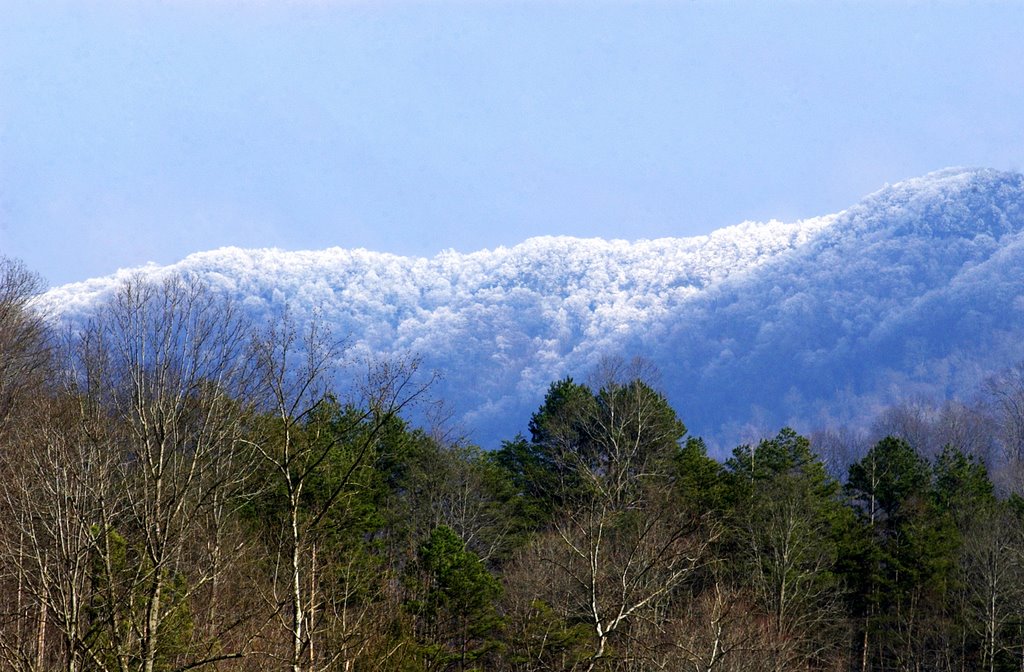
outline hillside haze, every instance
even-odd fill
[[[632,242],[558,237],[533,238],[513,247],[464,254],[448,251],[428,259],[336,248],[301,252],[228,248],[194,254],[171,266],[123,270],[111,276],[51,289],[43,303],[68,322],[84,319],[132,272],[157,278],[173,272],[195,275],[238,299],[257,319],[273,314],[286,304],[300,318],[318,313],[361,354],[415,353],[444,376],[434,394],[450,403],[458,421],[480,445],[491,447],[523,430],[551,381],[567,376],[583,379],[606,356],[642,356],[661,370],[659,384],[691,431],[723,446],[788,423],[802,430],[832,423],[866,423],[881,406],[910,397],[946,398],[969,395],[986,376],[1024,357],[1024,175],[988,170],[948,169],[881,189],[841,213],[795,222],[742,223],[705,236]]]

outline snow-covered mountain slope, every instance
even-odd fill
[[[661,368],[663,388],[691,430],[725,444],[740,438],[748,426],[770,430],[788,422],[804,429],[828,420],[862,421],[880,405],[907,395],[952,396],[972,389],[985,374],[1024,356],[1024,175],[991,171],[949,169],[887,187],[842,213],[793,223],[744,223],[700,237],[631,242],[553,237],[531,239],[514,247],[464,254],[445,252],[427,260],[344,248],[305,252],[229,248],[196,254],[168,267],[150,266],[51,290],[44,301],[70,321],[86,316],[131,272],[157,277],[174,271],[194,274],[238,297],[257,316],[271,313],[287,302],[299,316],[317,311],[341,334],[351,334],[354,347],[371,353],[414,352],[445,376],[436,393],[450,402],[473,437],[487,447],[522,430],[552,380],[568,375],[583,377],[604,355],[642,355]]]

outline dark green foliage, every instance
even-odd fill
[[[608,377],[596,392],[567,380],[553,386],[531,424],[533,441],[507,444],[501,458],[526,496],[536,501],[542,493],[532,487],[528,474],[536,473],[541,484],[552,483],[558,496],[543,511],[547,520],[512,568],[514,595],[509,598],[516,628],[510,637],[510,645],[527,670],[533,664],[611,670],[632,660],[641,667],[652,660],[653,650],[639,633],[696,573],[718,528],[693,505],[706,497],[695,489],[716,477],[700,442],[680,446],[687,430],[663,396],[641,380]]]
[[[835,497],[839,486],[830,478],[822,461],[812,452],[809,440],[789,428],[783,428],[774,438],[761,440],[754,449],[747,445],[737,447],[725,464],[729,477],[734,496],[751,497],[761,484],[777,482],[781,479],[794,479],[814,494],[826,500]]]
[[[540,527],[550,521],[556,512],[568,506],[578,506],[594,498],[629,498],[655,475],[662,480],[672,477],[679,468],[696,469],[686,477],[699,480],[710,476],[709,466],[700,454],[704,444],[693,444],[686,455],[680,455],[680,444],[686,433],[686,428],[662,395],[641,380],[609,381],[596,392],[567,378],[551,385],[542,405],[529,422],[530,442],[520,436],[504,444],[496,454],[497,464],[507,473],[519,496],[523,513]],[[693,464],[685,464],[679,460],[691,460]]]
[[[689,510],[699,513],[718,511],[724,506],[727,488],[722,465],[707,455],[707,449],[703,440],[696,437],[688,437],[674,458],[673,479],[681,504]]]
[[[937,457],[934,467],[935,489],[936,503],[940,510],[956,514],[994,504],[995,500],[994,488],[984,464],[976,458],[970,457],[957,448],[947,445]]]
[[[405,468],[415,438],[400,418],[393,416],[378,425],[364,412],[329,397],[322,400],[302,424],[289,428],[294,448],[288,465],[303,481],[298,500],[302,523],[316,528],[317,544],[345,544],[369,538],[389,523],[387,500]],[[262,489],[243,509],[257,526],[283,525],[288,509],[287,481],[279,476],[280,467],[270,460],[260,463]],[[284,430],[278,418],[266,417],[261,419],[260,432],[271,437]]]
[[[687,429],[663,396],[641,380],[634,379],[622,383],[614,381],[606,384],[595,395],[597,414],[592,418],[587,418],[594,462],[590,467],[603,475],[603,479],[625,493],[631,489],[625,486],[631,481],[643,482],[653,476],[657,478],[668,476]]]
[[[541,599],[532,599],[519,610],[514,610],[506,617],[509,622],[506,646],[502,653],[510,669],[521,670],[571,670],[583,665],[590,655],[589,645],[592,635],[586,623],[567,619],[549,603]]]
[[[753,597],[753,606],[764,620],[763,646],[769,670],[800,669],[832,656],[842,631],[841,595],[844,591],[836,571],[840,540],[851,521],[838,498],[839,485],[829,477],[822,461],[811,451],[809,440],[786,427],[775,438],[762,440],[756,447],[740,446],[726,463],[731,510],[729,543],[723,550],[737,559],[733,576],[738,585]]]
[[[591,391],[587,386],[575,383],[572,378],[565,378],[550,385],[543,404],[531,417],[528,423],[532,444],[553,447],[558,444],[579,445],[591,430],[582,419],[589,417],[593,414],[594,399]]]
[[[597,409],[593,393],[586,386],[574,383],[570,377],[551,385],[542,405],[529,421],[531,440],[529,450],[520,450],[521,466],[529,471],[517,475],[521,480],[530,477],[535,498],[547,499],[552,510],[586,497],[587,482],[581,477],[580,466],[592,464],[596,458],[591,435],[594,429],[586,420],[595,416]],[[520,466],[512,462],[510,466]]]
[[[386,522],[384,503],[392,470],[400,464],[408,450],[409,439],[406,425],[399,417],[391,417],[378,427],[362,412],[351,406],[342,406],[330,399],[320,406],[305,428],[314,447],[310,454],[315,459],[322,455],[319,463],[310,462],[311,475],[303,492],[302,501],[305,508],[312,516],[321,516],[324,537],[337,543],[366,536],[383,527]]]
[[[529,442],[519,434],[515,439],[503,442],[502,447],[493,454],[493,462],[504,474],[509,484],[514,490],[512,502],[521,518],[534,528],[539,528],[549,523],[558,507],[564,504],[563,498],[565,475],[560,470],[553,458],[541,445]]]
[[[881,521],[892,519],[893,524],[898,524],[898,517],[910,515],[918,509],[927,495],[930,477],[927,463],[911,446],[901,439],[886,437],[872,448],[862,460],[850,466],[846,488],[854,503],[860,510],[862,515],[873,525]]]
[[[481,669],[481,661],[501,646],[498,637],[501,621],[494,604],[501,594],[501,585],[488,571],[477,555],[466,549],[464,541],[450,528],[440,525],[419,548],[416,570],[421,596],[406,603],[406,608],[416,619],[417,644],[427,670],[460,670]]]
[[[972,483],[984,490],[970,464],[950,450],[940,455],[936,477],[941,485],[935,488],[928,463],[906,442],[889,436],[875,445],[861,461],[851,466],[846,490],[857,512],[861,530],[847,550],[846,576],[851,588],[851,607],[863,620],[860,629],[862,654],[874,665],[911,664],[939,665],[938,652],[944,649],[944,642],[955,637],[951,609],[956,585],[955,568],[958,533],[947,506],[970,494],[955,487]]]
[[[535,530],[535,513],[508,471],[498,460],[499,455],[481,450],[474,446],[444,446],[420,432],[412,432],[412,440],[405,464],[396,473],[389,499],[388,541],[395,549],[404,548],[410,553],[439,525],[448,526],[465,540],[468,547],[490,565],[500,563]]]

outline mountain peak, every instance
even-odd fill
[[[903,199],[920,198],[947,198],[954,197],[967,191],[991,191],[1006,183],[1019,184],[1022,177],[1019,173],[986,168],[956,167],[947,167],[924,175],[910,178],[888,185],[864,198],[868,200],[878,197]]]
[[[948,168],[888,185],[867,196],[857,204],[841,214],[837,229],[851,229],[862,233],[881,230],[898,235],[923,235],[935,237],[953,236],[971,238],[978,235],[987,235],[996,239],[1020,229],[1024,212],[1024,174],[991,169]]]

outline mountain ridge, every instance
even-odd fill
[[[351,334],[355,350],[368,354],[415,352],[446,376],[437,393],[450,401],[473,437],[488,448],[522,430],[550,382],[567,375],[582,377],[606,355],[642,355],[660,368],[665,392],[692,430],[726,446],[754,428],[770,430],[785,422],[804,428],[815,422],[865,422],[877,408],[902,394],[966,395],[985,372],[1024,357],[1015,346],[1015,334],[1023,337],[1024,249],[1024,175],[987,169],[946,169],[884,187],[839,213],[792,222],[744,222],[703,236],[631,241],[546,236],[528,239],[515,246],[467,253],[444,251],[429,259],[342,248],[294,252],[229,248],[196,253],[169,267],[152,265],[50,290],[41,301],[64,321],[84,319],[124,278],[134,274],[155,277],[174,272],[193,274],[240,300],[253,315],[267,316],[286,302],[302,317],[316,310],[341,333]]]

